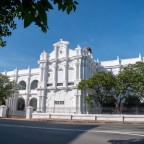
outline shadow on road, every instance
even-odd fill
[[[92,129],[96,127],[98,127],[98,125],[93,125],[95,124],[89,125],[84,124],[60,123],[46,122],[42,122],[22,121],[16,121],[4,120],[0,120],[0,144],[1,144],[2,141],[2,144],[38,144],[68,144],[74,141],[81,135],[87,131]],[[9,126],[1,126],[3,125],[11,125]],[[86,143],[89,141],[87,140],[86,139],[87,142]],[[25,126],[23,127],[20,126]]]
[[[109,140],[108,142],[111,144],[144,144],[144,138],[142,139],[138,139],[137,141],[137,139],[123,140]]]

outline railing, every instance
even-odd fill
[[[119,114],[115,115],[111,114],[66,114],[62,113],[64,114],[58,113],[32,113],[32,119],[41,119],[45,120],[43,119],[50,120],[61,120],[59,119],[63,120],[72,121],[70,120],[77,121],[84,121],[97,122],[95,123],[100,122],[119,122],[124,124],[125,123],[144,123],[144,115],[129,115]]]
[[[41,108],[37,108],[36,112],[41,113],[52,114],[56,113],[54,114],[81,114],[79,113],[87,114],[112,114],[117,115],[115,114],[131,115],[143,115],[144,113],[144,107],[124,107],[119,109],[114,107],[106,107],[98,108],[94,108],[90,110],[82,109],[78,107],[64,107],[60,106],[62,107],[53,107]],[[26,110],[21,111],[15,110],[16,111],[9,109],[7,112],[7,117],[14,117],[25,118],[26,116]]]
[[[96,114],[144,114],[144,107],[124,107],[120,108],[110,107],[104,107],[100,108],[94,108],[89,110],[89,113]]]

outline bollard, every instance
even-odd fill
[[[95,122],[97,122],[97,116],[95,116]]]
[[[73,117],[71,114],[71,121]]]
[[[122,120],[124,125],[124,121],[125,117],[123,115]]]

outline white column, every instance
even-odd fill
[[[10,98],[10,107],[12,107],[12,98]]]
[[[119,67],[119,72],[121,72],[121,61],[119,57],[117,55],[117,59]]]
[[[32,117],[32,113],[34,108],[30,106],[26,108],[26,119],[31,119]]]
[[[44,67],[43,70],[43,81],[46,82],[47,82],[48,72],[48,68],[47,63],[44,63],[43,66]]]
[[[87,69],[87,61],[85,59],[84,64],[84,80],[88,79],[87,78],[87,72],[88,74]]]
[[[77,114],[81,113],[81,90],[76,89],[75,97],[75,101],[76,105],[75,104],[76,108],[76,113],[79,113]]]
[[[143,61],[143,56],[142,58],[141,54],[139,54],[139,58],[142,63]]]
[[[79,78],[79,73],[78,68],[79,64],[77,63],[75,63],[75,80],[77,81]]]
[[[46,97],[46,93],[43,89],[41,99],[41,111],[44,112],[45,112],[46,108],[46,104],[45,106],[46,102],[45,104]]]
[[[68,83],[68,69],[67,62],[64,66],[64,87],[67,87]]]
[[[82,64],[82,79],[85,80],[85,59],[83,57]]]
[[[81,59],[78,64],[78,79],[80,82],[82,74],[81,71]]]
[[[45,112],[46,108],[46,104],[45,106],[46,103],[45,102],[46,98],[46,94],[43,88],[40,90],[39,89],[38,96],[37,108],[37,112]]]
[[[32,69],[28,68],[28,75],[26,89],[27,93],[26,102],[26,107],[30,106],[29,105],[29,101],[30,93],[30,82],[31,70]]]
[[[43,81],[43,66],[44,65],[40,64],[40,82]]]
[[[15,81],[17,84],[18,76],[18,70],[17,67],[14,71],[15,75],[14,73],[15,77],[14,79]]]
[[[19,97],[19,93],[17,92],[18,93],[14,93],[14,111],[18,110],[17,109],[17,101]],[[8,106],[8,105],[7,104],[7,106]]]
[[[14,110],[14,98],[12,98],[12,110]]]
[[[57,67],[56,62],[53,68],[54,76],[54,81],[53,85],[55,88],[56,90],[57,84]]]
[[[8,106],[2,105],[0,107],[0,117],[6,117],[6,113],[7,107]]]
[[[46,101],[47,89],[47,82],[48,78],[47,80],[48,70],[47,72],[48,68],[48,61],[49,57],[48,52],[47,54],[44,50],[40,56],[40,60],[38,62],[40,70],[40,78],[38,90],[38,97],[39,95],[37,111],[45,112],[46,107],[46,103],[45,99]]]
[[[37,112],[41,112],[41,98],[40,91],[38,92],[39,94],[38,95],[37,108]]]

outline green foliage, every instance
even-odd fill
[[[87,80],[84,80],[79,83],[78,88],[79,89],[88,89],[92,91],[88,93],[90,94],[85,98],[85,100],[91,107],[94,106],[95,103],[99,103],[101,106],[105,105],[105,106],[110,104],[111,105],[115,105],[115,107],[120,108],[122,103],[122,100],[126,99],[126,103],[128,103],[128,101],[132,101],[136,103],[134,104],[139,104],[141,98],[142,99],[144,96],[144,63],[140,62],[135,63],[137,64],[129,65],[123,69],[124,70],[117,75],[115,76],[109,72],[99,72],[97,73],[92,77]]]
[[[103,106],[106,107],[115,107],[116,99],[114,96],[106,96],[104,100]]]
[[[129,66],[125,67],[123,71],[117,75],[117,87],[116,91],[117,93],[117,97],[121,98],[120,99],[120,101],[128,96],[136,96],[140,98],[144,96],[144,63],[140,62],[136,62],[138,63],[131,65],[127,65]],[[120,103],[119,104],[120,106]]]
[[[16,86],[15,82],[12,81],[12,83],[7,76],[0,74],[0,104],[4,102],[5,99],[13,94],[16,90]]]
[[[99,72],[97,73],[92,77],[87,80],[85,80],[81,81],[78,85],[78,89],[89,89],[90,93],[85,99],[86,102],[92,106],[98,102],[101,106],[103,105],[104,101],[105,101],[107,96],[112,96],[113,94],[113,89],[116,84],[116,80],[114,75],[112,73],[108,72]]]
[[[74,0],[0,0],[0,46],[4,47],[6,45],[6,41],[3,40],[3,38],[11,35],[13,33],[10,31],[16,29],[16,25],[15,21],[14,21],[16,17],[19,19],[24,21],[24,28],[28,27],[31,23],[33,23],[39,27],[40,27],[43,32],[46,32],[48,28],[48,25],[47,12],[53,9],[53,5],[57,5],[58,6],[58,10],[61,10],[62,12],[66,11],[67,14],[71,14],[69,13],[73,10],[75,11],[78,4],[78,2]]]
[[[124,106],[127,107],[131,107],[140,106],[141,105],[140,98],[136,96],[127,96],[125,100]]]

